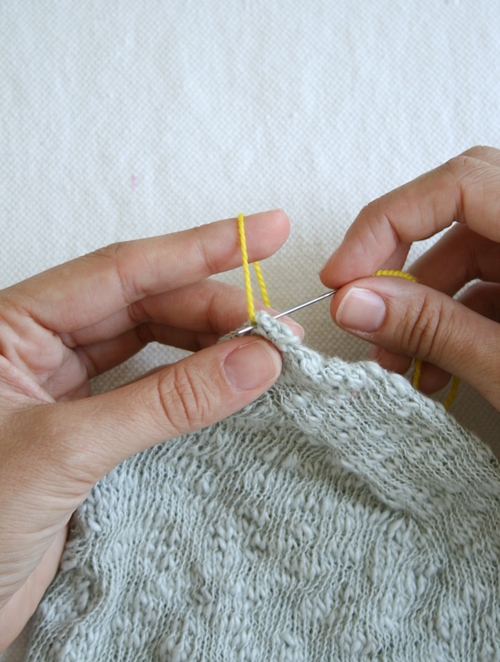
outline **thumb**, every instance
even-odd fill
[[[231,340],[209,347],[152,374],[110,392],[77,401],[44,406],[45,414],[56,418],[48,427],[57,431],[56,448],[51,449],[51,462],[58,465],[59,478],[67,478],[72,482],[91,486],[121,461],[144,449],[174,437],[202,428],[226,417],[253,401],[275,382],[281,372],[281,358],[279,353],[269,342],[253,336]]]
[[[500,340],[500,326],[495,322],[477,313],[445,294],[422,285],[397,278],[385,277],[359,280],[340,289],[332,300],[331,313],[334,321],[342,328],[357,336],[391,351],[420,359],[433,364],[467,381],[486,397],[496,408],[500,408],[499,350]]]

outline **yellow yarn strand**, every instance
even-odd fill
[[[418,282],[416,278],[413,275],[403,271],[395,270],[378,270],[373,276],[389,276],[403,278],[410,281]],[[443,404],[446,409],[447,409],[451,406],[455,399],[460,385],[460,379],[453,375],[452,386]],[[412,385],[415,389],[419,389],[422,367],[422,361],[419,359],[415,359],[414,364],[414,370],[412,378]]]
[[[266,285],[264,279],[260,265],[256,260],[253,264],[260,289],[261,293],[262,299],[266,307],[270,308],[271,306]]]
[[[460,385],[460,380],[457,376],[453,376],[451,389],[443,404],[446,409],[447,409],[451,406],[455,399]]]
[[[422,361],[419,359],[415,359],[414,364],[414,370],[412,378],[412,384],[414,388],[418,390],[419,388],[421,375],[422,365]]]
[[[249,266],[245,232],[244,225],[244,215],[240,214],[238,217],[238,228],[242,258],[242,265],[244,274],[245,286],[247,301],[248,316],[253,325],[255,319],[255,308],[253,299],[252,288]]]
[[[374,273],[374,276],[389,276],[402,278],[410,281],[417,282],[417,279],[413,275],[403,271],[397,270],[379,270]]]
[[[253,325],[255,322],[255,306],[253,296],[251,278],[249,265],[244,222],[244,214],[240,213],[237,219],[242,258],[242,265],[243,269],[247,302],[248,316]],[[253,264],[264,304],[269,308],[271,307],[267,289],[259,262],[255,261]],[[402,278],[414,282],[418,281],[413,275],[403,271],[386,269],[376,271],[373,276],[385,276]],[[453,376],[452,385],[450,391],[443,404],[447,410],[456,398],[460,382],[459,378]],[[419,358],[414,360],[414,370],[412,378],[412,384],[415,389],[419,389],[422,367],[422,362]]]
[[[247,302],[248,316],[253,325],[255,321],[255,306],[253,296],[246,240],[244,222],[244,214],[240,213],[237,219],[242,258],[242,265],[244,273],[245,286]],[[270,308],[271,305],[261,268],[256,260],[253,264],[263,301],[266,307]]]

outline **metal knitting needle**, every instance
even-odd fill
[[[278,319],[285,316],[289,315],[301,309],[334,295],[337,290],[331,290],[313,299],[300,304],[286,311],[280,313],[274,316],[273,315],[273,319]],[[255,327],[252,325],[239,330],[236,335],[238,336],[245,335],[251,332]]]

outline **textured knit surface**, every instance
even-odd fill
[[[326,359],[305,347],[275,320],[259,313],[259,333],[274,341],[283,353],[285,366],[278,383],[251,406],[211,427],[155,447],[123,463],[98,484],[76,514],[61,569],[36,615],[28,657],[29,661],[62,662],[192,660],[299,660],[500,661],[500,470],[487,446],[458,425],[439,405],[417,393],[403,378],[383,371],[374,363],[349,364],[337,359]]]
[[[500,147],[500,3],[496,0],[197,0],[93,0],[66,2],[59,0],[1,0],[0,5],[0,152],[0,286],[5,286],[61,262],[116,241],[170,232],[224,218],[283,206],[292,223],[290,240],[275,258],[262,264],[273,307],[282,311],[323,292],[317,273],[364,204],[439,164],[477,143]],[[352,361],[366,357],[366,344],[333,326],[326,302],[297,314],[311,348]],[[451,412],[489,443],[499,442],[500,414],[464,384]],[[131,362],[99,378],[98,390],[108,390],[178,355],[152,346]],[[227,277],[241,287],[241,272]]]

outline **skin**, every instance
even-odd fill
[[[424,360],[420,387],[426,392],[433,392],[444,386],[452,373],[470,383],[496,408],[500,409],[500,261],[500,151],[489,147],[474,147],[424,175],[376,200],[363,209],[349,229],[342,243],[320,272],[320,278],[327,287],[340,289],[331,303],[331,313],[335,322],[347,331],[374,344],[371,354],[383,367],[402,373],[408,369],[413,356]],[[438,242],[408,269],[418,279],[418,283],[390,277],[368,277],[379,269],[402,269],[412,242],[430,237],[446,228],[450,228]],[[479,280],[456,299],[452,298],[463,286],[475,279]],[[382,306],[376,305],[377,294]]]
[[[274,383],[282,369],[278,350],[264,340],[246,336],[215,345],[219,337],[242,324],[247,316],[245,294],[240,290],[209,279],[210,275],[240,266],[241,260],[236,221],[232,219],[169,235],[112,245],[0,291],[0,652],[14,640],[37,606],[56,571],[66,539],[69,518],[95,484],[118,463],[148,447],[220,420],[251,402]],[[170,366],[163,366],[138,380],[101,395],[90,396],[90,379],[125,361],[152,340],[194,351],[193,355]],[[267,258],[283,244],[289,233],[289,220],[281,210],[246,217],[246,231],[250,261]]]
[[[56,268],[0,292],[0,652],[14,639],[35,609],[56,570],[66,538],[67,524],[72,514],[98,480],[121,461],[149,446],[220,420],[255,399],[275,381],[282,367],[278,353],[262,339],[242,338],[214,345],[219,336],[240,325],[247,316],[242,291],[206,279],[212,274],[236,267],[241,263],[234,219],[173,235],[115,245]],[[424,360],[421,388],[428,393],[443,387],[452,373],[469,382],[500,410],[500,325],[500,151],[477,146],[432,171],[369,204],[361,211],[342,243],[319,274],[325,286],[339,289],[332,302],[332,317],[342,328],[380,348],[377,358],[383,367],[404,373],[414,356]],[[153,340],[195,351],[192,356],[108,393],[90,397],[90,379],[124,361]],[[247,217],[247,237],[250,260],[262,259],[274,253],[286,239],[290,225],[283,211]],[[420,282],[370,277],[377,269],[402,269],[411,243],[454,226],[409,269]],[[265,351],[261,363],[243,354],[246,345]],[[479,281],[456,299],[452,298],[465,284],[475,279]],[[364,300],[351,310],[360,289]],[[345,324],[343,318],[360,322],[356,327]],[[381,308],[371,303],[367,296],[381,301]],[[238,378],[245,388],[233,385]]]

